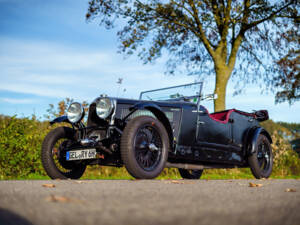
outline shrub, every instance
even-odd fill
[[[273,145],[272,143],[273,155],[273,163],[274,161],[273,169],[273,173],[271,174],[281,175],[279,176],[294,175],[300,175],[300,161],[296,152],[292,150],[292,147],[289,142],[285,139],[276,131],[272,134]]]
[[[30,174],[33,173],[42,175],[45,174],[41,163],[40,156],[40,152],[42,141],[48,130],[46,123],[39,122],[34,117],[30,119],[28,118],[18,119],[14,117],[10,117],[0,116],[0,178],[2,179],[22,177],[25,177]]]

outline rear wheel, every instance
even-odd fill
[[[179,168],[178,170],[182,178],[187,179],[200,179],[201,176],[203,172],[203,170],[191,170],[183,169]]]
[[[122,135],[121,142],[121,156],[125,166],[128,172],[134,177],[138,179],[151,179],[157,177],[161,173],[165,166],[166,161],[168,157],[169,144],[169,140],[167,132],[162,123],[154,118],[147,116],[141,116],[133,119],[126,126]]]
[[[248,158],[248,162],[253,175],[258,179],[263,178],[267,178],[271,175],[272,171],[273,163],[273,157],[271,145],[269,140],[265,135],[261,134],[260,134],[256,143],[255,150],[256,150],[254,154],[253,154]]]
[[[86,165],[79,161],[75,162],[76,161],[66,161],[66,155],[67,149],[75,142],[74,137],[74,132],[72,128],[66,127],[58,127],[48,133],[43,142],[42,147],[42,163],[45,170],[49,177],[53,179],[79,179],[83,174],[86,168]]]

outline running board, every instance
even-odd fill
[[[168,168],[177,168],[193,170],[213,169],[220,168],[239,168],[236,166],[228,165],[230,166],[224,165],[199,165],[195,164],[177,163],[173,163],[167,162],[165,167]]]

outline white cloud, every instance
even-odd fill
[[[121,88],[128,90],[125,97],[137,97],[140,91],[191,82],[193,81],[193,77],[181,76],[177,77],[164,75],[163,70],[164,60],[160,60],[155,66],[151,65],[144,65],[134,57],[124,60],[122,55],[97,49],[89,50],[84,51],[47,42],[27,42],[2,38],[0,40],[0,77],[2,81],[0,84],[0,90],[31,94],[42,96],[62,98],[69,97],[75,98],[81,100],[88,99],[92,99],[101,93],[105,93],[109,95],[116,95],[118,86],[116,82],[119,77],[125,78]]]
[[[30,104],[38,102],[34,99],[30,99],[26,98],[24,99],[8,98],[0,98],[0,102],[1,101],[12,104]]]

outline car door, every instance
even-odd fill
[[[230,122],[226,123],[222,123],[212,119],[209,115],[207,111],[204,107],[200,106],[199,113],[198,111],[197,132],[197,142],[200,144],[211,144],[211,146],[215,146],[217,148],[221,148],[228,145],[232,142],[232,125]]]
[[[227,123],[220,122],[211,118],[205,108],[200,107],[198,114],[197,137],[197,144],[196,148],[200,150],[202,153],[203,160],[207,161],[216,162],[220,162],[241,163],[241,157],[236,154],[236,147],[232,145],[232,132],[233,126],[231,118]]]

